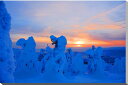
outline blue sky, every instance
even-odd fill
[[[8,11],[10,14],[12,18],[12,22],[11,37],[13,41],[14,42],[15,42],[20,38],[26,38],[33,35],[38,45],[41,43],[51,43],[50,42],[49,36],[52,35],[61,36],[59,35],[64,35],[67,37],[68,41],[69,47],[73,47],[78,46],[75,44],[80,44],[82,45],[77,45],[82,47],[89,46],[93,44],[107,46],[125,46],[125,2],[123,1],[116,1],[118,2],[112,1],[93,1],[89,2],[85,1],[79,2],[81,1],[72,2],[68,2],[48,1],[39,1],[35,2],[29,1],[19,1],[21,2],[15,1],[6,1],[5,3]],[[42,48],[45,45],[41,44]],[[111,43],[116,43],[118,44],[113,44]],[[121,42],[122,44],[119,43]]]

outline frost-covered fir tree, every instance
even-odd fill
[[[22,48],[21,51],[21,52],[17,60],[17,71],[22,71],[23,70],[27,72],[29,72],[31,69],[31,71],[34,70],[38,70],[36,68],[37,56],[35,50],[36,44],[34,39],[31,35],[31,37],[27,37],[29,38],[26,40],[23,38],[20,39],[15,43]]]
[[[44,75],[43,73],[43,78],[44,80],[48,80],[50,82],[56,82],[56,80],[60,82],[63,82],[61,81],[65,80],[65,78],[63,74],[64,67],[66,59],[65,56],[65,50],[67,42],[66,38],[64,36],[56,37],[53,35],[51,35],[50,38],[52,42],[53,45],[55,45],[54,49],[52,51],[51,55],[48,60],[45,67],[46,67],[45,70]]]
[[[112,70],[111,68],[111,72],[119,74],[125,74],[126,66],[125,68],[126,65],[125,64],[126,60],[125,62],[125,57],[120,57],[122,58],[116,58],[113,66],[111,66]]]
[[[38,61],[41,61],[39,62],[41,67],[39,68],[41,68],[41,72],[44,73],[45,70],[46,72],[46,65],[49,60],[52,56],[53,55],[52,50],[47,44],[47,47],[44,49],[40,49],[40,52],[38,57]]]
[[[95,71],[96,69],[96,61],[95,57],[96,59],[95,54],[96,49],[94,45],[93,45],[91,49],[88,50],[84,53],[87,55],[87,59],[86,60],[88,61],[86,61],[88,65],[88,72],[91,73]]]
[[[67,49],[65,55],[66,53],[66,63],[64,69],[64,75],[68,77],[72,76],[73,70],[73,65],[72,60],[73,62],[74,53],[71,48],[69,48]]]
[[[79,52],[78,55],[77,53],[74,57],[73,55],[72,64],[73,72],[75,75],[82,74],[84,71],[85,70],[82,56]]]
[[[58,72],[63,73],[63,71],[64,65],[66,61],[65,50],[67,44],[67,40],[66,40],[65,36],[62,36],[58,37],[58,38],[53,35],[50,36],[53,46],[55,43],[55,48],[53,50],[53,54],[56,65],[55,67]]]
[[[95,52],[96,66],[95,65],[96,69],[95,73],[98,74],[104,74],[105,65],[105,61],[103,60],[101,56],[103,55],[103,51],[102,47],[97,47]]]
[[[103,49],[101,47],[97,47],[97,49],[93,44],[92,49],[90,49],[85,52],[88,57],[88,69],[89,73],[92,72],[90,73],[94,72],[98,74],[99,73],[103,73],[105,68],[104,64],[105,66],[105,64],[104,60],[100,57],[103,55]]]
[[[15,68],[13,54],[12,47],[12,43],[10,38],[10,34],[9,34],[11,26],[11,18],[7,11],[5,7],[5,5],[3,1],[0,1],[0,83],[10,83],[14,82],[14,80],[13,73]]]

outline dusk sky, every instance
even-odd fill
[[[100,46],[104,47],[121,46],[125,46],[125,36],[126,32],[125,23],[125,2],[121,1],[120,2],[106,1],[100,2],[102,1],[96,1],[98,2],[92,1],[89,2],[85,1],[63,2],[53,1],[55,2],[49,1],[39,1],[35,2],[29,1],[18,1],[20,2],[14,1],[6,1],[5,3],[8,11],[10,14],[12,19],[11,34],[11,38],[14,44],[19,38],[23,38],[27,39],[27,37],[32,36],[33,36],[37,44],[37,48],[44,47],[45,47],[47,43],[51,43],[49,36],[54,35],[58,37],[62,35],[66,36],[68,43],[67,47],[89,47],[92,45]]]

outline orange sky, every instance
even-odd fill
[[[125,46],[126,43],[125,40],[116,40],[112,41],[105,41],[107,42],[97,41],[95,44],[94,42],[89,44],[68,44],[67,47],[91,47],[92,45],[106,47],[121,47]]]
[[[46,47],[47,42],[50,45],[51,41],[49,37],[50,35],[54,35],[57,37],[64,35],[67,39],[68,44],[67,47],[90,47],[93,45],[105,47],[112,47],[125,46],[126,27],[125,22],[125,16],[126,12],[125,7],[125,2],[74,2],[38,2],[34,3],[30,2],[26,3],[22,2],[18,3],[19,2],[14,2],[12,3],[6,2],[6,5],[9,12],[11,14],[12,20],[11,38],[13,42],[16,42],[18,39],[23,38],[27,39],[28,37],[33,36],[37,44],[37,48],[44,47],[42,48]],[[16,8],[17,4],[21,5],[22,6]],[[77,10],[79,11],[77,13],[76,9]]]

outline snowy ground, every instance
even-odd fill
[[[35,74],[32,75],[26,74],[21,73],[17,75],[16,74],[15,79],[16,83],[123,83],[126,81],[122,79],[124,79],[123,76],[120,76],[116,74],[110,74],[106,73],[106,76],[102,77],[96,76],[91,74],[90,76],[90,74],[80,75],[73,78],[68,79],[70,78],[68,78],[63,80],[64,79],[50,79],[50,76],[49,77],[48,81],[47,79],[46,81],[43,77],[43,74],[37,74],[39,75]]]
[[[22,70],[18,72],[15,72],[14,75],[16,84],[17,83],[125,83],[125,73],[123,72],[124,73],[118,72],[116,72],[112,70],[113,68],[112,69],[110,64],[110,68],[107,72],[106,70],[105,73],[103,75],[98,73],[93,73],[87,74],[89,73],[80,74],[73,76],[69,77],[63,76],[58,76],[60,75],[55,72],[52,72],[52,70],[50,70],[46,73],[41,73],[40,69],[38,72],[33,70],[31,70],[27,72],[26,72]],[[18,52],[19,51],[15,49],[15,52],[19,54]],[[50,66],[46,66],[50,68],[51,65],[51,61],[49,65],[50,65]],[[116,69],[118,69],[117,67]],[[118,64],[117,65],[118,67]]]
[[[15,82],[18,83],[125,83],[125,52],[127,51],[120,49],[116,50],[114,50],[118,48],[109,49],[105,49],[110,51],[108,52],[107,52],[103,55],[105,51],[102,47],[95,47],[93,44],[92,48],[88,49],[87,51],[83,51],[83,53],[77,52],[73,52],[71,48],[69,49],[66,48],[67,42],[67,40],[65,36],[56,37],[52,35],[50,36],[51,42],[55,47],[53,49],[48,46],[44,49],[40,49],[39,56],[36,52],[36,43],[34,39],[32,36],[27,39],[22,38],[17,41],[16,45],[20,47],[20,49],[13,49],[12,51],[12,43],[11,41],[9,32],[11,27],[11,17],[8,13],[3,2],[0,2],[0,15],[2,15],[2,18],[0,18],[0,47],[0,82],[9,83]],[[112,59],[112,62],[104,62],[107,61],[111,61]],[[14,77],[13,75],[14,72]]]
[[[19,72],[15,73],[17,72],[14,73],[15,81],[17,83],[124,83],[125,81],[125,74],[123,74],[111,73],[106,71],[104,74],[105,75],[95,74],[90,74],[84,73],[86,74],[80,74],[76,76],[69,77],[59,76],[59,74],[53,72],[43,73],[32,71],[28,72]]]

